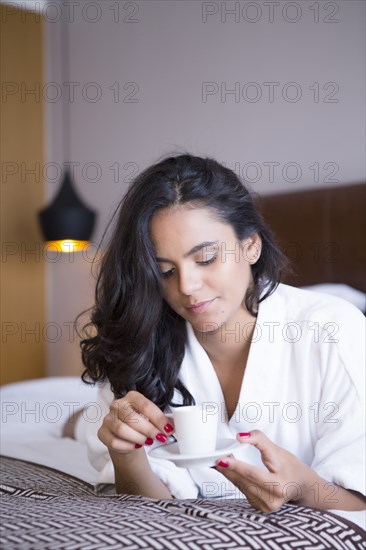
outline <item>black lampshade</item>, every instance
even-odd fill
[[[72,240],[79,241],[89,241],[93,230],[96,218],[96,213],[85,205],[75,191],[69,171],[65,170],[64,175],[60,189],[57,195],[51,204],[39,212],[39,219],[42,232],[46,241]]]

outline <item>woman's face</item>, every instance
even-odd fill
[[[252,282],[251,265],[259,258],[261,242],[258,234],[239,242],[232,227],[218,220],[214,212],[207,208],[190,208],[185,206],[162,209],[156,213],[151,222],[151,233],[156,256],[162,275],[164,299],[174,311],[190,323],[196,332],[214,332],[223,325],[228,330],[235,328],[235,322],[246,323],[253,320],[243,302],[247,289]]]

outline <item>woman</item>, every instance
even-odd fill
[[[100,422],[85,422],[90,461],[103,473],[101,480],[110,478],[113,464],[117,492],[143,495],[154,498],[247,497],[253,506],[265,512],[276,510],[286,501],[317,508],[361,511],[365,506],[363,474],[363,387],[364,320],[361,313],[344,301],[279,284],[286,262],[256,209],[250,194],[232,171],[211,159],[179,154],[153,165],[138,176],[121,202],[114,230],[102,262],[96,290],[96,303],[90,320],[95,332],[81,342],[85,381],[103,382],[99,392]],[[173,406],[207,402],[216,403],[222,413],[219,428],[219,438],[236,438],[243,444],[235,454],[218,459],[215,468],[179,469],[168,461],[151,459],[146,451],[153,444],[166,444],[174,428],[168,413]]]

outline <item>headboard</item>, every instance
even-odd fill
[[[323,283],[343,283],[366,293],[366,184],[360,183],[329,188],[285,193],[258,197],[258,206],[282,249],[290,259],[294,274],[287,276],[283,282],[297,286],[302,286]]]

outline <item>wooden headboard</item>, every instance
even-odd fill
[[[281,247],[291,261],[294,273],[283,281],[296,286],[301,286],[322,283],[343,283],[366,292],[366,185],[361,183],[318,190],[312,190],[269,195],[258,197],[258,205],[264,217]]]

